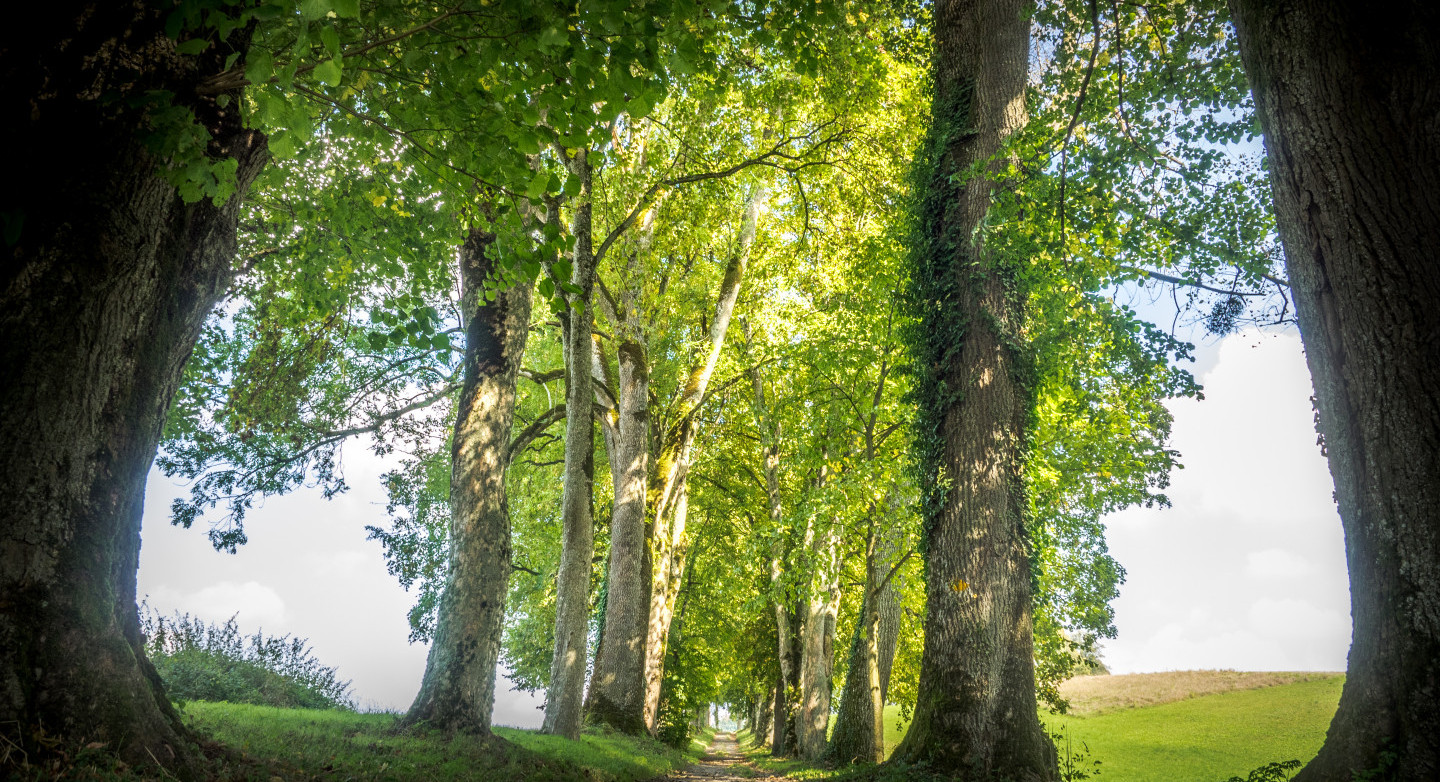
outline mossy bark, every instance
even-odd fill
[[[757,234],[759,217],[768,196],[768,185],[762,182],[753,186],[739,228],[735,250],[728,263],[718,293],[703,360],[691,367],[674,409],[674,420],[662,436],[653,479],[647,491],[647,505],[653,514],[648,533],[650,571],[650,599],[646,645],[644,718],[649,731],[656,732],[664,673],[664,658],[677,598],[686,563],[687,543],[685,528],[688,510],[688,472],[691,461],[691,450],[697,432],[699,412],[716,367],[746,273],[750,251]]]
[[[0,115],[11,152],[0,205],[6,228],[0,284],[0,570],[0,728],[5,738],[38,755],[41,736],[69,743],[99,741],[135,767],[184,776],[196,774],[199,757],[144,654],[135,601],[144,487],[172,398],[203,322],[232,280],[239,198],[185,204],[159,170],[166,161],[143,141],[153,128],[137,100],[162,89],[192,112],[213,138],[203,153],[211,161],[233,160],[241,194],[266,161],[264,136],[244,129],[237,113],[195,93],[197,85],[246,44],[245,30],[202,57],[183,57],[163,32],[164,12],[151,4],[55,2],[28,8],[26,21],[7,24],[0,46]]]
[[[898,634],[900,608],[892,571],[897,554],[893,536],[880,529],[881,520],[873,519],[866,552],[866,575],[860,615],[851,642],[847,673],[829,749],[829,758],[842,763],[878,763],[884,761],[883,712]]]
[[[581,150],[569,164],[572,175],[580,178],[582,188],[573,205],[572,234],[575,238],[571,282],[577,290],[566,294],[569,310],[564,320],[566,397],[565,459],[561,509],[562,529],[562,550],[557,582],[555,640],[542,732],[578,739],[583,722],[583,699],[588,660],[589,603],[594,551],[593,490],[594,463],[593,368],[593,311],[591,298],[594,284],[595,262],[592,246],[591,166],[586,151]]]
[[[912,725],[893,758],[908,763],[928,762],[930,770],[964,780],[1051,780],[1057,777],[1056,753],[1037,718],[1032,650],[1031,581],[1024,517],[1027,506],[1021,471],[1033,413],[1030,358],[1022,332],[1026,296],[1017,271],[1021,260],[997,256],[983,244],[983,231],[998,173],[1005,168],[1004,143],[1024,125],[1030,23],[1023,0],[948,0],[934,5],[934,91],[931,131],[926,154],[911,296],[920,320],[912,346],[920,372],[920,452],[923,466],[927,613],[918,700]]]
[[[650,383],[646,326],[641,314],[644,278],[643,261],[655,232],[656,207],[647,211],[625,269],[625,283],[611,315],[616,336],[618,372],[611,373],[607,362],[597,350],[597,377],[604,378],[615,396],[602,424],[614,488],[606,591],[607,604],[586,707],[588,719],[634,735],[645,732],[645,673],[651,575],[646,529],[647,497],[652,461],[650,457]]]
[[[1295,777],[1301,782],[1365,779],[1440,779],[1440,559],[1440,368],[1434,343],[1440,332],[1440,262],[1440,54],[1440,4],[1419,0],[1374,7],[1345,2],[1232,2],[1240,48],[1264,132],[1279,228],[1305,352],[1314,383],[1318,430],[1328,459],[1346,540],[1354,635],[1340,704],[1318,756]]]
[[[420,690],[402,723],[489,735],[511,557],[511,532],[505,484],[518,376],[527,340],[533,293],[530,284],[517,284],[486,302],[483,297],[484,285],[496,271],[494,258],[487,252],[495,236],[473,228],[459,253],[463,305],[466,309],[466,345],[463,381],[452,438],[451,517],[449,563],[434,636]]]

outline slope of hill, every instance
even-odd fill
[[[1318,752],[1339,699],[1345,676],[1327,673],[1239,673],[1231,671],[1192,671],[1175,673],[1093,677],[1071,681],[1063,690],[1072,702],[1072,713],[1066,715],[1040,714],[1048,730],[1067,736],[1072,753],[1083,755],[1086,766],[1099,759],[1099,782],[1222,782],[1273,761],[1311,759]],[[897,706],[886,710],[887,755],[905,734]]]

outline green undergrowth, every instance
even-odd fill
[[[602,729],[587,729],[579,741],[513,728],[494,729],[500,740],[483,741],[467,736],[450,736],[437,732],[395,732],[397,714],[360,714],[331,710],[283,709],[235,704],[195,702],[185,708],[186,721],[198,731],[250,758],[279,761],[305,777],[328,779],[412,780],[598,780],[602,782],[636,782],[660,776],[690,763],[696,752],[683,753],[652,739],[632,737]]]
[[[641,782],[665,776],[702,758],[715,731],[697,731],[683,752],[652,738],[627,736],[602,727],[587,728],[578,741],[515,728],[496,728],[491,739],[423,730],[397,731],[398,714],[288,708],[191,700],[182,709],[184,720],[196,732],[206,759],[203,779],[219,782],[267,782],[301,780],[372,780],[376,782],[446,781],[494,782]],[[98,744],[68,752],[58,747],[46,757],[30,759],[0,752],[0,778],[23,780],[150,780],[170,777],[153,766],[127,766]]]

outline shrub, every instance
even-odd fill
[[[171,698],[180,701],[190,700],[223,701],[291,708],[354,708],[350,693],[350,682],[337,679],[337,669],[323,665],[313,656],[307,639],[287,636],[266,637],[259,631],[251,635],[241,635],[234,616],[222,624],[208,623],[177,611],[173,617],[162,617],[142,603],[141,623],[146,642],[146,653],[160,675]]]

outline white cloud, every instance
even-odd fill
[[[1260,551],[1252,551],[1247,554],[1246,575],[1258,579],[1292,579],[1310,575],[1314,570],[1314,566],[1304,557],[1292,551],[1279,548],[1271,548]]]
[[[234,616],[242,627],[261,627],[270,632],[284,624],[286,616],[285,602],[275,590],[252,579],[243,583],[224,581],[206,587],[193,594],[180,598],[175,608],[211,622],[223,622]]]
[[[1315,441],[1310,380],[1297,334],[1245,332],[1201,349],[1201,364],[1213,362],[1203,376],[1205,400],[1176,400],[1169,405],[1174,415],[1172,446],[1181,452],[1185,468],[1172,476],[1171,509],[1132,508],[1106,518],[1111,550],[1129,574],[1116,605],[1118,638],[1105,644],[1107,661],[1116,672],[1211,668],[1251,670],[1343,670],[1349,642],[1349,600],[1342,531],[1332,499],[1333,483]]]

